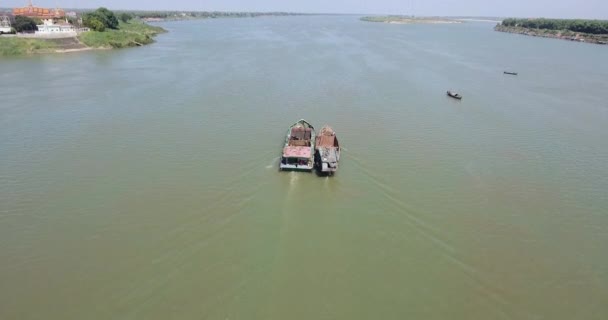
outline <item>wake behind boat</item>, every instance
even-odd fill
[[[321,130],[316,140],[315,162],[319,173],[331,175],[337,171],[340,157],[340,146],[334,130],[328,126],[324,126]]]
[[[301,119],[290,127],[287,134],[279,167],[280,170],[291,171],[311,171],[314,166],[314,151],[316,135],[313,126],[305,120]]]

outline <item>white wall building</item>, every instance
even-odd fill
[[[11,33],[12,29],[8,16],[0,16],[0,34],[3,33]]]
[[[71,25],[39,25],[38,27],[38,31],[36,31],[36,34],[43,33],[59,33],[72,32],[76,32],[75,28]]]
[[[43,34],[64,33],[75,33],[76,31],[73,25],[66,22],[65,23],[55,24],[53,19],[44,19],[42,25],[38,25],[38,31],[36,31],[36,34]]]

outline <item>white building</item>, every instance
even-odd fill
[[[75,33],[76,31],[73,25],[66,22],[57,24],[54,23],[53,19],[44,19],[42,25],[38,25],[38,31],[36,31],[36,34],[44,34],[65,33]]]
[[[12,28],[8,16],[0,16],[0,34],[5,33],[10,33],[12,32]]]

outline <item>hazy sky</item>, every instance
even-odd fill
[[[89,8],[103,6],[113,9],[134,9],[187,10],[214,11],[272,11],[342,13],[358,13],[436,15],[498,16],[587,18],[608,19],[608,0],[494,0],[290,0],[161,0],[33,0],[34,4],[47,7],[66,7]],[[0,0],[0,7],[23,6],[27,0]]]

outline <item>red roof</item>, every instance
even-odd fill
[[[51,9],[32,6],[31,2],[28,6],[20,8],[13,8],[13,15],[16,16],[20,15],[21,16],[33,17],[42,18],[56,18],[65,16],[64,10],[60,9]]]
[[[311,147],[289,146],[284,148],[283,153],[283,157],[292,158],[310,158],[311,156]]]

